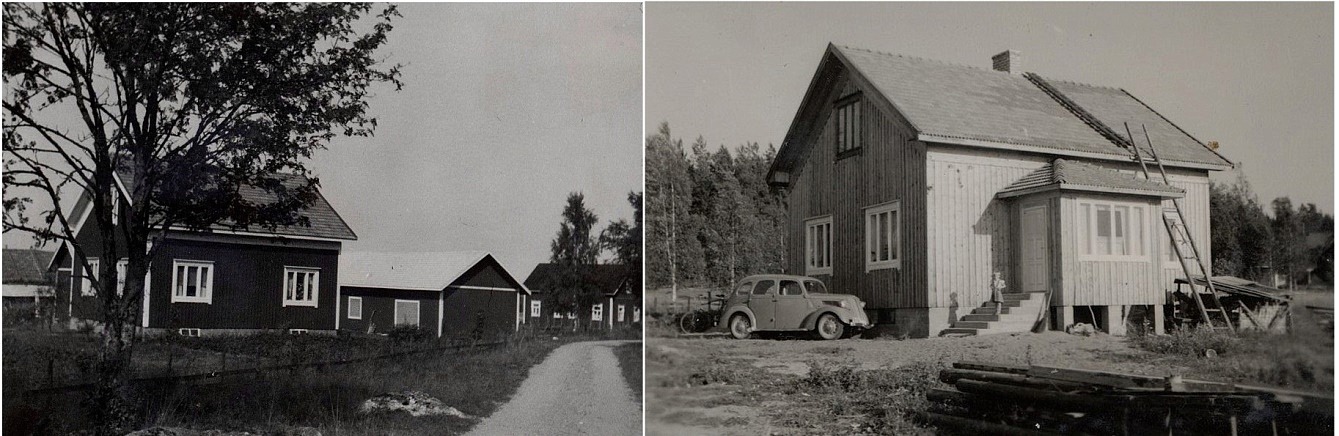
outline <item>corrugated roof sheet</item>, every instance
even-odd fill
[[[53,279],[46,270],[55,252],[32,249],[3,249],[3,284],[24,284],[45,285],[53,283]]]
[[[265,228],[247,230],[251,232],[288,236],[311,237],[350,240],[356,240],[357,236],[337,212],[333,208],[318,189],[316,198],[310,206],[301,211],[301,215],[308,218],[310,226],[294,225],[279,226],[272,230]],[[262,204],[276,200],[276,196],[260,187],[244,186],[238,191],[242,198],[253,203]],[[308,178],[299,175],[287,174],[275,174],[276,178],[280,179],[286,188],[296,188],[308,184]],[[134,186],[127,181],[131,180],[128,169],[118,169],[119,179],[125,184],[125,188],[133,192]],[[231,230],[225,222],[210,227],[215,230]]]
[[[586,265],[587,282],[603,293],[610,294],[616,293],[624,280],[632,280],[637,289],[641,288],[635,284],[640,282],[640,275],[636,269],[630,266],[610,264],[599,264],[595,265]],[[560,265],[551,263],[544,263],[536,265],[523,284],[533,292],[549,292],[560,270]]]
[[[1062,159],[1055,160],[1021,178],[1000,191],[997,195],[1004,197],[1023,192],[1051,186],[1061,189],[1107,191],[1128,191],[1160,196],[1180,196],[1185,192],[1181,189],[1157,182],[1085,162]]]
[[[347,286],[436,291],[441,291],[456,280],[463,274],[490,255],[486,252],[472,251],[456,252],[342,252],[339,258],[339,285]]]

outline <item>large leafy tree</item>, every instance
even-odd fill
[[[558,265],[558,274],[552,286],[552,295],[549,300],[555,311],[572,312],[592,304],[597,297],[596,290],[586,286],[592,266],[596,264],[601,248],[598,237],[594,232],[594,226],[598,221],[598,217],[584,204],[584,194],[577,192],[569,193],[563,212],[559,230],[551,243],[551,262]]]
[[[612,263],[622,265],[630,265],[640,270],[642,263],[643,220],[643,194],[639,192],[629,192],[627,199],[634,212],[633,222],[629,223],[623,219],[614,220],[601,232],[599,241],[602,248],[613,253]]]
[[[296,186],[282,174],[309,175],[304,161],[338,135],[371,136],[377,121],[366,113],[371,88],[380,82],[400,87],[398,66],[388,66],[375,53],[386,42],[396,8],[374,9],[368,4],[222,3],[56,3],[34,4],[7,3],[4,7],[4,81],[5,232],[27,231],[43,241],[67,241],[87,271],[89,257],[128,258],[123,294],[109,291],[118,280],[115,262],[102,262],[92,281],[105,318],[93,405],[101,434],[120,434],[133,412],[125,389],[132,348],[134,322],[140,311],[145,272],[166,227],[201,229],[218,224],[239,228],[262,228],[307,223],[300,211],[313,200],[318,179]],[[74,218],[61,209],[71,195],[90,193],[92,212],[86,224],[109,236],[93,247],[80,244],[71,233]],[[250,185],[269,191],[274,200],[255,204],[240,197],[238,188]],[[129,199],[115,218],[113,206],[119,202],[113,174],[124,180]]]

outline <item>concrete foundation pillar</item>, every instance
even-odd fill
[[[1105,315],[1104,317],[1107,325],[1101,327],[1109,334],[1117,336],[1124,336],[1127,334],[1125,322],[1125,317],[1129,312],[1129,307],[1120,305],[1110,305],[1105,307]]]
[[[1063,331],[1070,325],[1074,323],[1074,311],[1072,306],[1053,306],[1055,317],[1055,325],[1058,330]]]
[[[1153,315],[1153,333],[1157,335],[1161,335],[1166,333],[1164,309],[1164,305],[1152,305]]]

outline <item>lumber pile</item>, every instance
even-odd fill
[[[937,427],[945,434],[990,434],[1013,435],[1066,434],[1134,435],[1154,434],[1191,435],[1198,434],[1231,435],[1243,434],[1288,435],[1333,434],[1333,397],[1277,388],[1184,379],[1178,376],[1156,377],[1038,365],[1027,366],[974,362],[956,362],[952,368],[941,371],[939,378],[953,388],[932,390],[926,394],[934,407],[920,414],[921,419]]]

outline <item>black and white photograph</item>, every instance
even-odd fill
[[[1312,3],[651,3],[646,11],[646,434],[706,434],[1332,434],[1333,428],[1334,5]]]
[[[4,435],[629,435],[642,433],[642,15],[641,3],[5,3],[3,13],[3,431]]]

